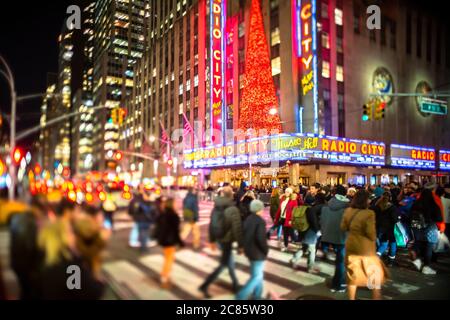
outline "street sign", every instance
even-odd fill
[[[420,108],[421,112],[439,115],[447,115],[448,110],[446,101],[442,100],[433,99],[424,97],[422,100],[420,104]]]

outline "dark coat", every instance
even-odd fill
[[[270,199],[270,215],[273,221],[274,219],[275,221],[276,214],[278,209],[280,205],[280,200],[279,196],[272,196]]]
[[[247,218],[251,213],[250,208],[250,204],[254,199],[250,197],[246,196],[242,199],[242,200],[239,205],[239,209],[241,213],[242,220],[245,221]]]
[[[153,202],[148,201],[144,200],[142,196],[140,196],[133,200],[130,204],[129,211],[130,215],[132,215],[133,219],[136,223],[146,223],[150,224],[154,222],[157,218],[158,214],[158,210]]]
[[[243,241],[242,222],[241,215],[238,209],[234,204],[233,200],[223,197],[217,197],[214,201],[214,205],[215,209],[222,210],[224,213],[225,231],[225,236],[221,239],[216,239],[213,234],[210,225],[209,234],[210,242],[230,243],[234,242],[238,242],[239,247],[243,247]]]
[[[317,204],[319,205],[315,205],[308,209],[306,213],[309,226],[309,230],[310,229],[316,233],[320,230],[320,217],[321,211],[324,205],[325,204]]]
[[[391,240],[394,233],[395,224],[399,221],[399,211],[394,205],[390,204],[383,210],[380,206],[375,206],[373,209],[376,215],[376,227],[377,233],[381,233],[389,235]]]
[[[322,241],[327,243],[338,244],[345,244],[346,238],[346,232],[340,229],[341,222],[344,215],[344,210],[349,206],[349,202],[342,201],[346,197],[341,196],[339,200],[335,197],[330,200],[328,205],[322,207],[320,221],[322,236]]]
[[[244,251],[249,260],[254,261],[258,261],[265,260],[267,256],[268,252],[268,247],[266,235],[266,224],[264,220],[259,216],[255,214],[251,214],[246,220],[243,227],[244,233],[244,239],[243,241]]]
[[[74,256],[70,259],[63,259],[57,264],[44,267],[42,273],[42,299],[47,300],[98,300],[102,297],[104,290],[104,284],[94,277],[91,271],[79,257]],[[67,273],[69,266],[78,266],[80,269],[80,278],[81,290],[71,290],[67,287],[67,283],[73,283],[69,278],[75,274],[73,273]]]
[[[180,237],[180,219],[176,212],[170,209],[168,209],[159,216],[156,221],[155,229],[155,233],[154,235],[158,242],[159,246],[167,247],[179,245],[184,245]]]

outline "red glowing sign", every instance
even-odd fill
[[[222,124],[223,120],[224,96],[223,92],[224,82],[224,69],[223,64],[224,58],[224,34],[225,20],[224,20],[226,8],[225,0],[211,0],[211,5],[210,12],[211,18],[210,22],[211,26],[211,80],[211,119],[212,123],[211,128],[214,133],[222,132],[223,128]]]

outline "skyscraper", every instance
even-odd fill
[[[104,110],[94,113],[93,153],[94,157],[93,168],[101,170],[107,168],[114,169],[116,164],[113,159],[114,153],[119,147],[119,126],[111,121],[111,110],[115,108],[124,108],[127,98],[131,93],[133,85],[133,67],[137,60],[142,57],[145,45],[145,19],[149,16],[150,0],[136,0],[132,1],[122,0],[100,0],[95,3],[94,16],[94,43],[93,98],[94,106],[106,106]]]

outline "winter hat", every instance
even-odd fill
[[[262,201],[258,200],[253,200],[250,204],[250,210],[251,212],[256,213],[260,211],[264,210],[264,205]]]
[[[337,185],[335,191],[336,194],[339,195],[345,196],[347,195],[347,191],[345,187],[341,185]]]
[[[435,183],[430,181],[431,182],[426,183],[424,186],[425,190],[426,189],[434,190],[436,188],[436,184]]]
[[[293,189],[291,188],[287,188],[285,191],[285,193],[293,194]]]
[[[385,190],[383,188],[379,187],[377,187],[374,191],[375,198],[376,197],[381,197],[383,194]]]

